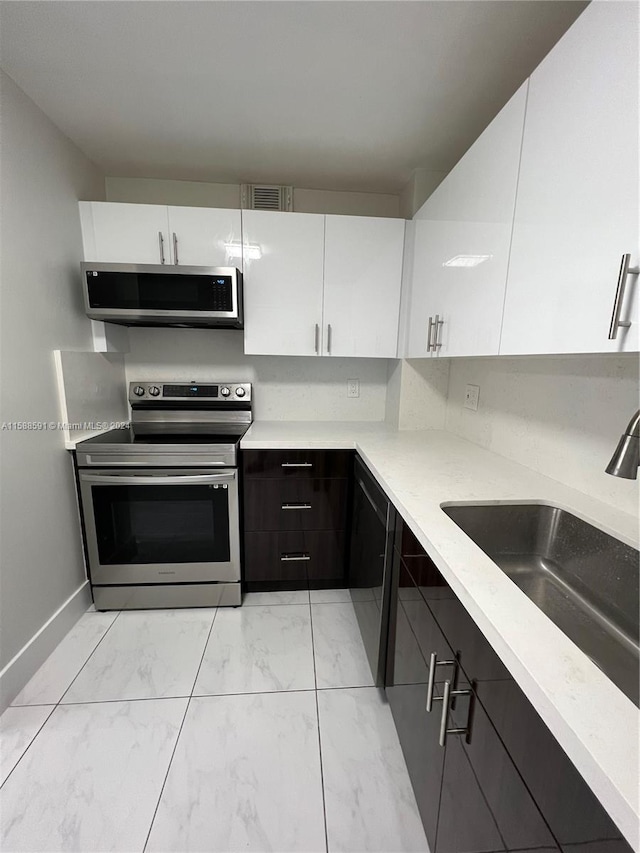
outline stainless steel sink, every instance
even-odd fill
[[[570,637],[635,704],[639,706],[639,551],[563,510],[547,505],[501,505],[446,506],[442,509],[565,634]]]

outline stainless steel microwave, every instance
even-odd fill
[[[89,318],[124,325],[243,328],[242,272],[232,267],[170,266],[83,262],[81,266],[86,313]]]

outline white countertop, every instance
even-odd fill
[[[383,423],[255,422],[242,440],[241,449],[356,449],[436,565],[636,852],[640,850],[639,830],[640,820],[638,765],[640,711],[560,629],[556,627],[498,567],[440,508],[443,503],[503,503],[538,502],[561,506],[629,544],[638,547],[638,520],[571,488],[458,437],[442,431],[397,431]]]

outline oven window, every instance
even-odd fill
[[[209,485],[132,485],[92,486],[92,495],[99,560],[101,565],[156,564],[208,562],[228,562],[230,557],[228,492],[226,488]]]

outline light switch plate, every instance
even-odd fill
[[[464,407],[477,412],[478,407],[480,387],[476,385],[468,384],[467,383],[464,403]]]

